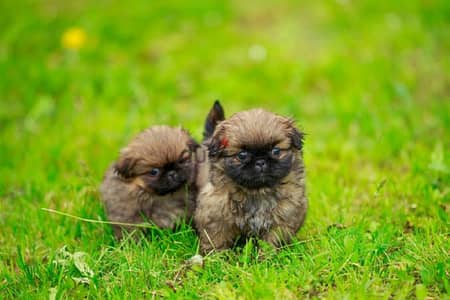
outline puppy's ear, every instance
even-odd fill
[[[212,136],[217,125],[217,124],[225,119],[224,111],[223,108],[218,100],[216,100],[207,117],[205,121],[204,130],[203,136],[205,140],[211,137]]]
[[[299,150],[303,148],[304,140],[304,133],[299,131],[299,130],[292,125],[291,130],[289,136],[291,140],[291,144],[297,149]]]
[[[228,145],[228,141],[224,133],[223,127],[222,129],[217,132],[214,135],[208,143],[207,145],[208,149],[208,156],[211,157],[218,157]]]
[[[121,176],[125,178],[129,178],[133,176],[133,169],[136,163],[135,159],[129,158],[121,158],[115,163],[114,167],[115,171]]]

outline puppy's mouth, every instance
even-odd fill
[[[185,180],[184,182],[180,182],[172,184],[168,186],[151,186],[151,187],[157,195],[161,196],[177,192],[185,183]]]
[[[250,189],[254,189],[267,188],[274,187],[280,181],[272,176],[264,174],[260,174],[262,175],[256,176],[248,180],[241,179],[235,180],[238,184],[246,188]]]

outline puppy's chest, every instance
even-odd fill
[[[171,216],[173,218],[184,216],[186,213],[189,214],[193,211],[194,207],[194,202],[193,198],[191,194],[187,194],[184,190],[180,190],[175,193],[162,196],[154,196],[149,199],[141,202],[141,210],[144,214],[153,218],[158,216],[165,217]]]
[[[159,210],[163,210],[167,212],[177,213],[186,211],[186,209],[192,209],[193,201],[191,195],[185,193],[184,191],[180,191],[173,194],[165,195],[167,196],[158,197],[154,199],[150,209],[154,211]]]
[[[259,237],[269,231],[273,222],[273,211],[277,205],[278,197],[274,194],[270,194],[266,195],[248,195],[232,198],[232,210],[235,215],[236,224],[243,234],[249,237],[254,236]]]

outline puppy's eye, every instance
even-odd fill
[[[271,154],[275,157],[276,157],[280,156],[281,152],[281,149],[277,147],[275,147],[271,150]]]
[[[152,168],[154,169],[151,169],[149,174],[154,177],[155,176],[157,176],[160,172],[161,171],[157,168]]]
[[[245,161],[243,160],[247,159],[248,155],[248,152],[244,150],[240,151],[237,155],[238,159],[242,161]]]

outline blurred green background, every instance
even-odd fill
[[[449,258],[450,90],[450,2],[445,0],[357,1],[346,0],[330,1],[54,1],[1,0],[0,11],[0,298],[59,297],[137,298],[159,296],[189,298],[204,297],[228,299],[232,298],[375,297],[448,297]],[[245,248],[207,258],[204,269],[188,272],[183,261],[196,253],[198,241],[189,227],[180,232],[181,238],[170,233],[156,233],[156,243],[121,246],[112,239],[110,228],[49,214],[39,208],[50,208],[93,219],[105,218],[97,190],[105,169],[134,134],[153,124],[184,125],[200,140],[204,117],[215,99],[220,99],[228,114],[256,106],[294,117],[307,135],[304,153],[308,172],[309,217],[296,245],[260,260],[257,250]],[[85,252],[94,275],[83,273],[71,257]],[[66,265],[57,262],[63,255]],[[88,277],[88,283],[75,280]]]

